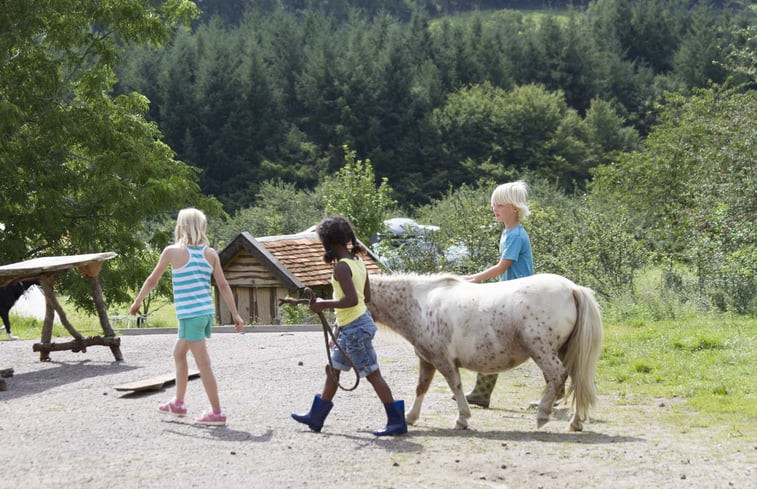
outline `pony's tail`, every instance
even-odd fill
[[[597,397],[594,379],[596,367],[601,350],[603,327],[600,309],[592,290],[578,285],[573,293],[577,308],[577,319],[573,334],[566,345],[563,363],[572,379],[566,397],[571,397],[572,407],[579,420],[586,420],[591,407],[596,403]]]

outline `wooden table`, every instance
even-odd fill
[[[104,262],[116,256],[114,252],[103,252],[90,254],[41,257],[0,267],[0,286],[24,280],[37,280],[42,289],[46,299],[46,310],[40,342],[33,345],[33,351],[40,352],[40,361],[50,361],[50,351],[70,350],[74,352],[85,352],[88,346],[98,345],[110,347],[116,361],[123,361],[120,349],[120,338],[116,336],[110,324],[98,277]],[[84,279],[90,282],[92,295],[104,336],[84,337],[72,326],[56,297],[54,289],[54,275],[68,271],[76,267]],[[71,341],[60,343],[51,342],[54,314],[57,313],[62,324],[73,338]]]

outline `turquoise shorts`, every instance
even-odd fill
[[[203,340],[211,337],[211,333],[214,316],[215,315],[210,314],[188,318],[179,319],[178,338],[186,340],[190,342]]]

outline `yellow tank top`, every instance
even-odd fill
[[[356,305],[348,308],[336,308],[335,313],[338,326],[345,326],[361,316],[366,312],[367,308],[365,304],[364,290],[367,277],[367,270],[364,263],[359,259],[342,258],[338,262],[344,262],[350,267],[353,283],[357,292],[358,302]],[[338,281],[334,278],[332,273],[331,282],[333,289],[333,298],[337,300],[341,299],[345,295]]]

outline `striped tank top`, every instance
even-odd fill
[[[172,271],[172,277],[174,300],[177,318],[182,319],[206,315],[214,315],[215,311],[213,302],[210,279],[213,271],[212,267],[204,257],[205,246],[188,246],[189,260],[185,265]]]

